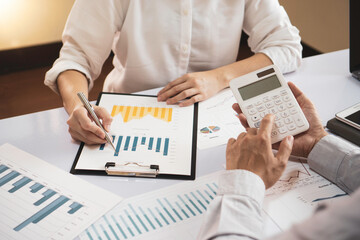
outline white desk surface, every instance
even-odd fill
[[[51,110],[0,120],[0,145],[7,142],[54,165],[64,170],[69,172],[80,144],[72,140],[68,132],[66,121],[68,117],[63,107]],[[348,50],[344,50],[326,54],[305,58],[301,67],[295,72],[285,75],[286,79],[293,82],[302,89],[311,100],[315,103],[324,124],[338,112],[360,101],[360,82],[351,76],[348,65],[349,59]],[[150,179],[101,176],[77,175],[80,177],[92,183],[124,197],[128,197],[154,190],[180,182],[179,180]],[[197,159],[196,176],[200,176],[223,169],[225,165],[225,145],[205,150],[198,150],[197,155]],[[146,91],[146,93],[152,94],[156,93],[158,89]]]

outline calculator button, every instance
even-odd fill
[[[283,100],[283,101],[287,102],[291,100],[290,96],[288,95],[287,95],[282,98]]]
[[[299,115],[295,115],[297,116],[294,116],[294,120],[297,126],[300,127],[304,126],[304,123],[302,119]]]
[[[275,124],[276,127],[279,128],[283,127],[284,125],[282,121],[277,121]]]
[[[249,109],[250,109],[254,107],[251,103],[250,105],[248,105],[244,108]]]
[[[251,120],[254,122],[256,122],[260,120],[260,117],[257,115],[253,116],[252,115]]]
[[[288,130],[284,127],[279,127],[281,128],[278,128],[279,133],[282,134],[286,133],[287,131]]]
[[[281,116],[279,114],[275,114],[275,121],[277,121],[281,119]]]
[[[263,98],[263,102],[269,102],[271,100],[270,97],[267,96]]]
[[[269,108],[273,108],[274,106],[275,105],[271,102],[267,103],[265,103],[265,105],[269,110]]]
[[[285,118],[289,116],[289,114],[285,111],[283,112],[281,112],[280,115],[282,118]]]
[[[294,108],[293,108],[289,110],[290,114],[293,115],[299,112]]]
[[[296,129],[296,127],[295,123],[292,123],[288,125],[287,126],[290,131]]]
[[[280,92],[281,96],[287,95],[288,94],[286,90],[283,90]]]
[[[281,99],[277,99],[273,102],[277,105],[279,105],[283,102],[282,101]]]
[[[276,108],[273,108],[269,111],[273,114],[276,114],[278,112]]]
[[[275,95],[271,98],[274,100],[278,99],[279,97],[279,95]]]
[[[278,132],[275,130],[271,132],[271,137],[274,137],[278,135]]]
[[[284,120],[285,124],[289,124],[293,122],[293,121],[290,117],[286,117],[288,118],[284,118],[286,119]]]
[[[262,101],[257,101],[255,104],[255,106],[258,106],[262,104]]]
[[[285,110],[285,106],[284,105],[280,105],[279,104],[278,109],[280,112]]]
[[[287,108],[291,108],[295,106],[292,102],[287,102],[289,103],[286,103]]]
[[[258,112],[261,112],[265,110],[266,108],[262,105],[257,107]]]
[[[268,114],[269,114],[271,113],[267,110],[265,111],[264,111],[260,113],[260,117],[263,118]]]
[[[252,108],[248,110],[248,113],[251,115],[253,115],[257,113],[257,111],[253,108]]]
[[[255,128],[259,128],[260,127],[261,121],[257,121],[259,122],[254,123]]]

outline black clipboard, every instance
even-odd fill
[[[97,170],[77,169],[76,167],[83,150],[84,150],[85,145],[82,141],[81,143],[72,166],[70,173],[74,174],[87,175],[117,176],[128,177],[148,177],[157,178],[174,179],[193,180],[195,179],[196,161],[197,137],[198,113],[198,103],[194,103],[193,108],[192,121],[193,121],[191,141],[191,169],[189,175],[171,174],[161,174],[161,164],[146,164],[148,165],[139,164],[130,161],[123,164],[118,164],[108,160],[104,166],[104,170]],[[109,95],[138,96],[137,97],[153,98],[157,99],[157,96],[153,95],[131,94],[121,93],[117,93],[101,92],[97,100],[96,105],[100,103],[102,96]]]

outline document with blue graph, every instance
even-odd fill
[[[9,144],[5,144],[0,147],[0,233],[1,239],[73,239],[93,222],[121,201],[121,198],[111,193],[94,186],[31,155],[20,150]]]
[[[113,120],[109,134],[112,138],[116,151],[112,148],[110,144],[96,145],[87,145],[82,143],[80,147],[71,172],[75,174],[105,174],[105,167],[106,163],[111,162],[119,166],[123,166],[130,163],[135,163],[142,166],[159,165],[159,177],[189,179],[195,179],[196,144],[197,130],[197,104],[186,107],[180,107],[177,105],[168,105],[164,102],[158,102],[156,96],[149,96],[129,94],[101,93],[97,105],[104,107],[111,115]]]
[[[164,239],[180,240],[187,239],[195,239],[201,226],[203,216],[211,203],[216,196],[218,189],[217,183],[220,171],[206,176],[198,178],[194,181],[188,181],[148,193],[125,199],[113,209],[102,217],[88,228],[80,235],[80,239],[85,239],[89,240],[98,239],[155,239],[159,240]]]

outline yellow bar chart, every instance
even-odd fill
[[[118,105],[114,105],[112,109],[111,116],[114,117],[120,113],[125,123],[130,121],[134,119],[140,119],[146,116],[146,115],[150,115],[156,118],[167,122],[171,122],[172,118],[172,108],[151,107],[129,106]]]

